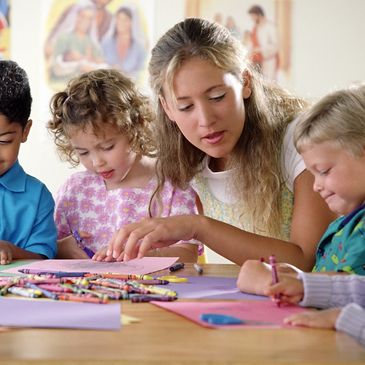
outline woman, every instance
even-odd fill
[[[189,18],[177,24],[161,37],[152,51],[149,69],[152,87],[158,103],[157,140],[160,141],[158,167],[161,185],[167,178],[177,187],[185,187],[193,178],[205,215],[172,217],[165,219],[153,219],[121,227],[109,245],[108,254],[119,260],[142,256],[151,247],[165,246],[182,239],[196,238],[221,255],[238,264],[242,264],[246,259],[266,257],[274,253],[280,262],[289,262],[307,271],[313,266],[317,242],[333,217],[318,194],[312,192],[313,179],[294,147],[292,140],[292,131],[295,123],[289,124],[304,107],[304,102],[262,79],[251,66],[242,45],[221,25],[196,18]]]

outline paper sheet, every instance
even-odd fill
[[[306,309],[295,306],[287,306],[277,307],[273,301],[268,299],[259,301],[249,300],[238,301],[202,302],[154,302],[150,302],[153,304],[182,316],[199,324],[205,327],[214,328],[246,328],[250,327],[269,328],[279,328],[284,327],[283,322],[284,318],[292,314],[304,311]],[[201,320],[200,317],[202,313],[209,313],[224,314],[236,317],[249,323],[246,324],[232,325],[218,325],[210,324]]]
[[[105,330],[120,330],[121,326],[121,308],[120,303],[106,304],[96,304],[38,299],[34,300],[24,299],[19,299],[0,297],[0,326],[19,327],[52,328],[65,328],[82,329]]]
[[[218,277],[198,276],[191,277],[188,277],[188,283],[172,283],[168,284],[168,288],[177,292],[179,298],[201,298],[222,300],[223,299],[234,299],[241,300],[245,299],[260,300],[266,300],[267,296],[260,296],[251,294],[243,293],[237,288],[236,284],[237,278]]]
[[[124,274],[147,274],[167,268],[177,261],[179,257],[143,257],[145,258],[131,260],[127,262],[99,262],[89,259],[75,260],[77,259],[57,260],[42,260],[20,266],[14,267],[3,271],[3,273],[15,273],[19,274],[19,269],[36,269],[42,271],[46,270],[53,271],[84,272],[101,273],[110,272]]]

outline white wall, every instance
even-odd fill
[[[303,96],[316,98],[335,88],[345,86],[355,81],[365,81],[365,43],[363,37],[365,33],[365,0],[293,0],[292,35],[292,57],[291,90]],[[60,161],[55,151],[52,141],[45,128],[45,124],[49,117],[48,110],[49,100],[52,94],[45,82],[45,71],[43,57],[43,47],[45,35],[45,24],[48,11],[52,4],[52,0],[12,0],[11,5],[11,57],[25,69],[29,76],[34,100],[32,111],[33,126],[28,143],[23,144],[20,155],[20,161],[27,172],[37,177],[47,184],[52,193],[55,193],[58,187],[72,171],[66,163]],[[168,28],[184,17],[185,4],[183,0],[142,0],[150,23],[152,45]],[[220,256],[210,255],[211,260],[220,262]]]

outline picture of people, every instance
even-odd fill
[[[259,5],[254,5],[249,8],[248,12],[254,24],[249,36],[249,45],[250,59],[262,73],[266,77],[272,80],[276,80],[279,63],[278,42],[276,27],[274,23],[267,19],[263,7]]]
[[[9,52],[10,46],[9,44],[10,36],[9,11],[9,0],[0,0],[0,60],[7,59],[9,59]]]
[[[79,0],[68,3],[62,10],[58,10],[59,16],[50,28],[45,44],[44,53],[46,61],[48,78],[52,88],[57,89],[62,88],[68,80],[84,72],[100,68],[115,68],[125,73],[137,82],[145,70],[148,51],[147,31],[140,21],[141,11],[136,5],[136,1],[131,4],[121,0]],[[60,2],[56,0],[54,6],[60,9]]]
[[[245,45],[251,61],[262,74],[265,78],[286,86],[290,83],[291,25],[290,17],[291,8],[289,2],[277,0],[257,0],[257,3],[250,0],[225,0],[224,5],[218,0],[200,0],[199,14],[188,14],[191,16],[197,16],[211,20],[224,26]]]

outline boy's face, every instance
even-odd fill
[[[23,131],[21,124],[15,123],[9,123],[8,119],[4,116],[0,114],[0,176],[1,176],[10,169],[17,160],[20,146],[20,144],[26,141],[31,127],[31,121],[29,121]]]
[[[314,191],[318,192],[325,201],[331,210],[339,215],[344,215],[349,213],[365,202],[365,150],[359,158],[352,155],[332,142],[322,142],[324,143],[314,144],[306,148],[301,154],[308,170],[313,174],[315,179],[313,187]]]

